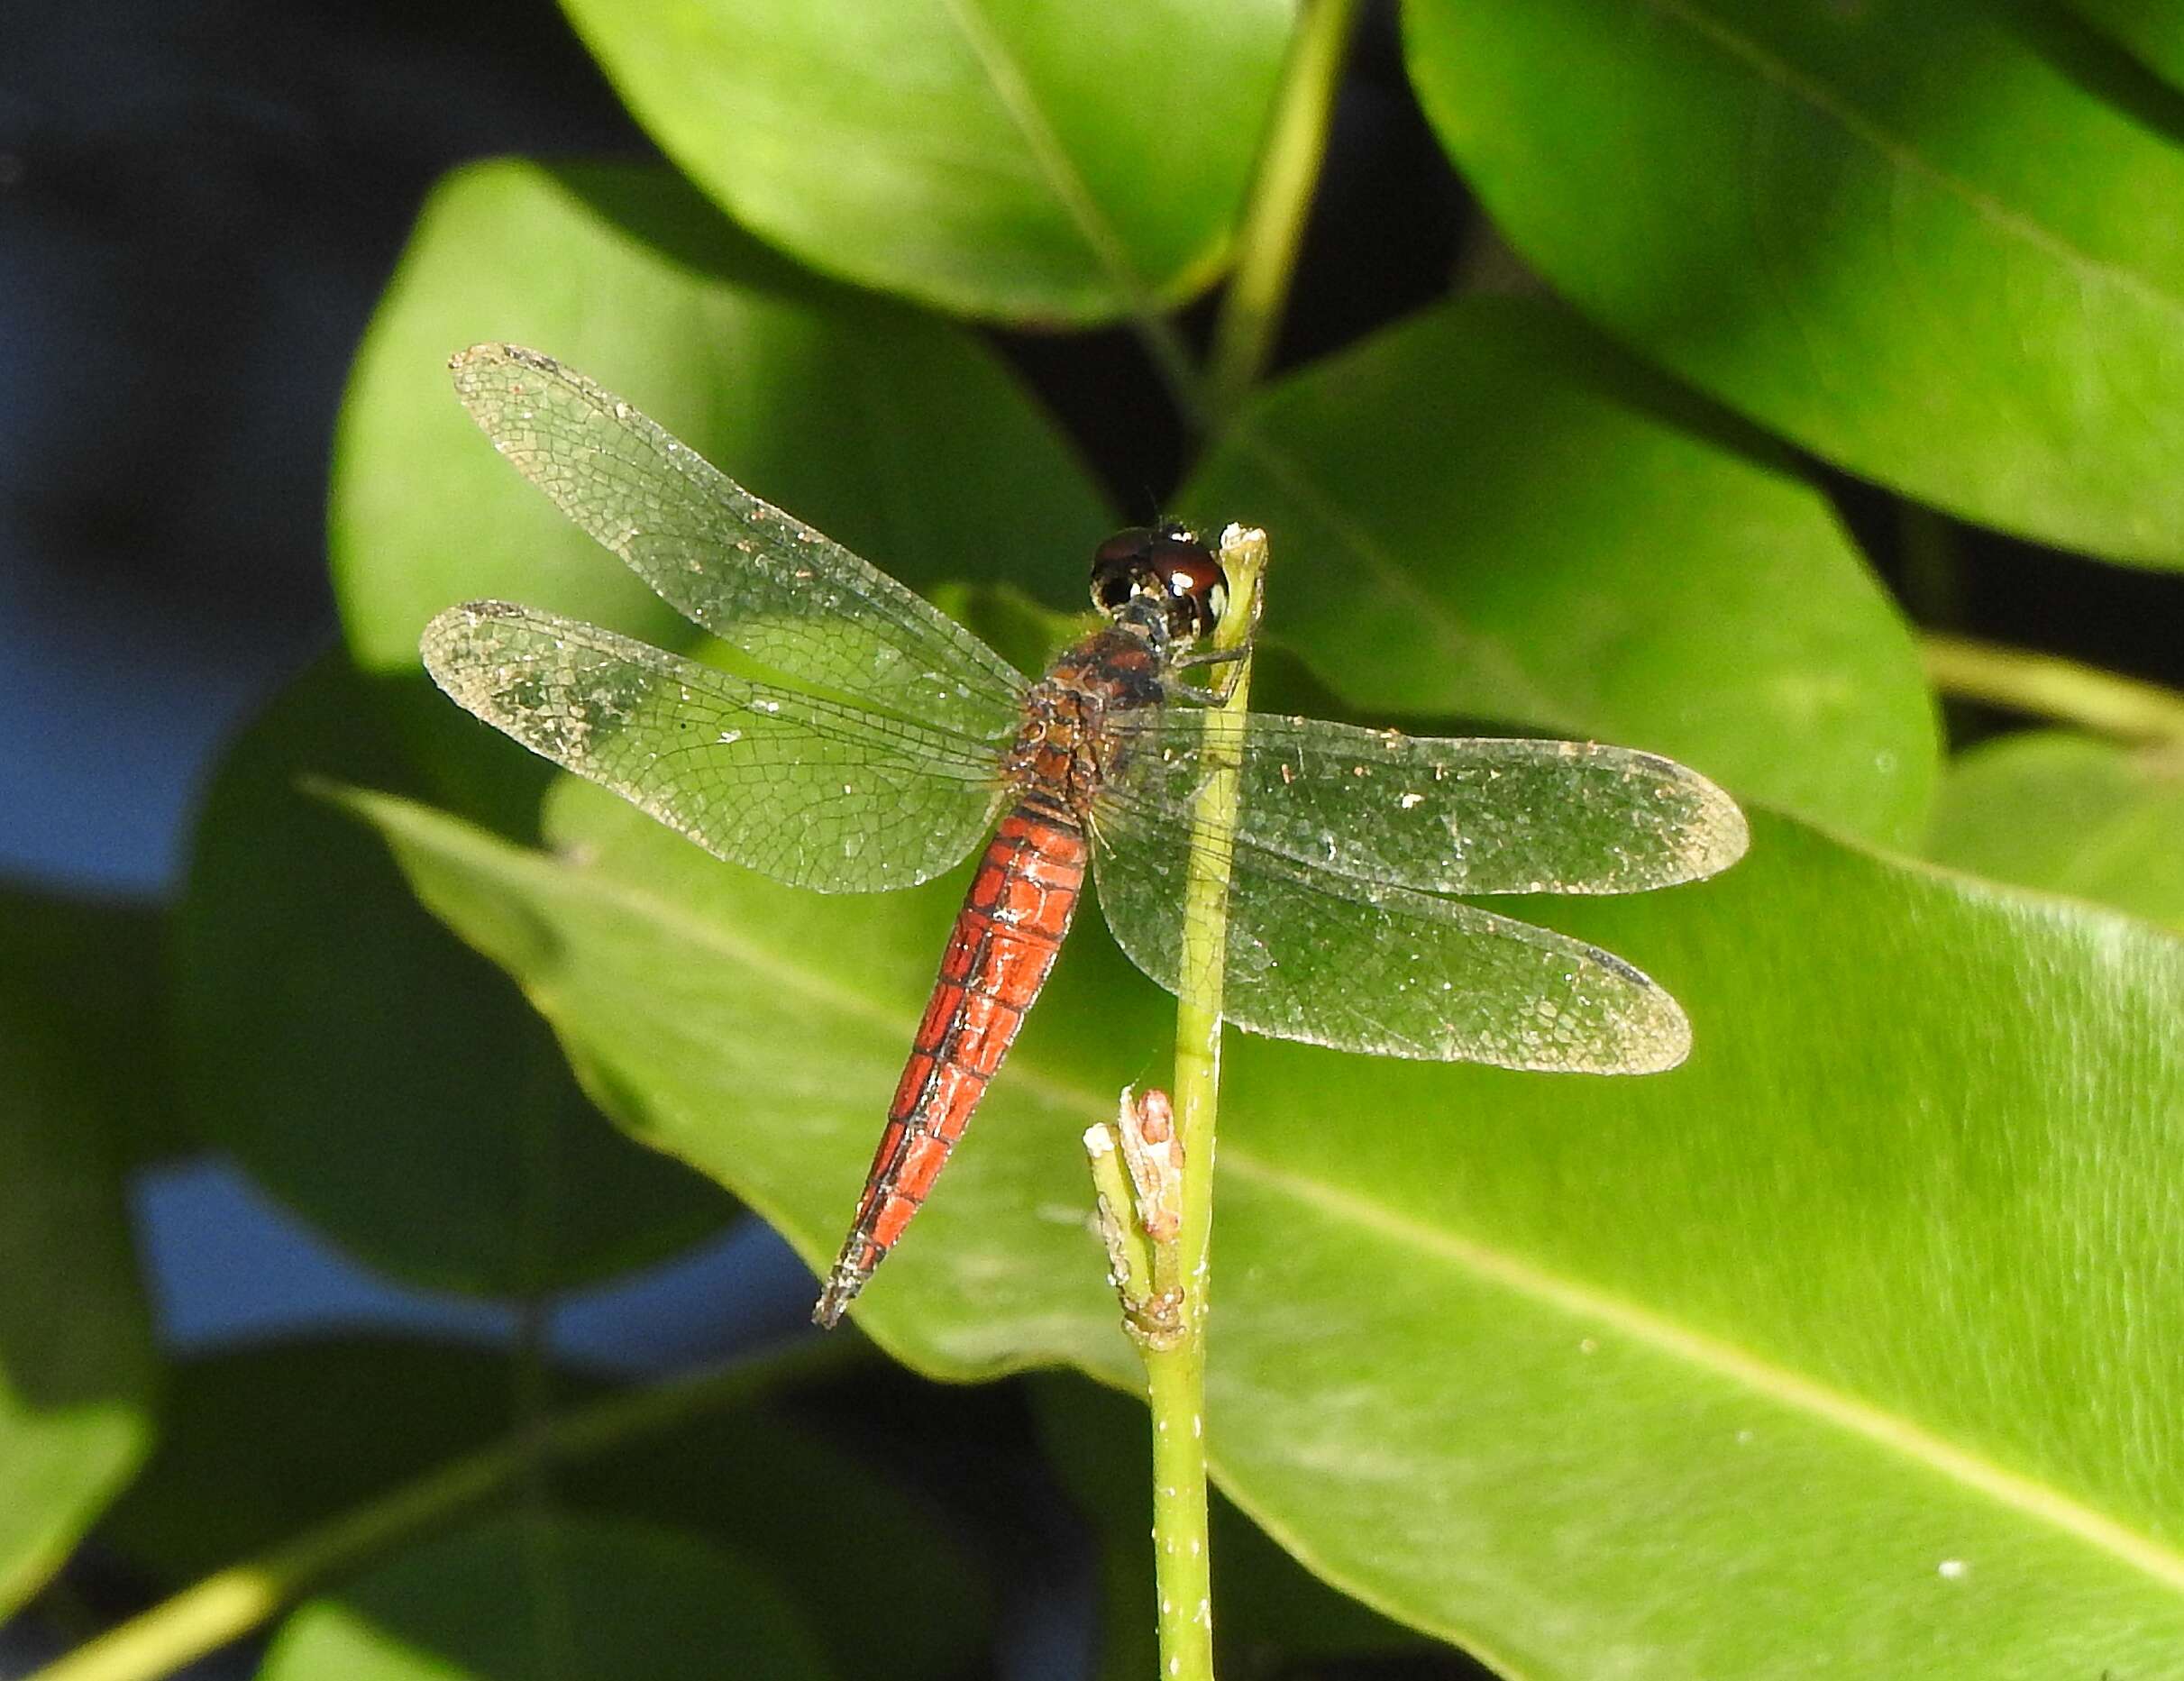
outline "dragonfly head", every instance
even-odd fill
[[[1187,644],[1212,632],[1225,609],[1229,593],[1226,575],[1211,548],[1189,528],[1170,522],[1156,527],[1132,527],[1110,537],[1096,550],[1091,573],[1091,592],[1094,605],[1115,623],[1134,626],[1159,644]]]

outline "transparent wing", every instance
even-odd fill
[[[1013,733],[1024,678],[983,643],[910,591],[825,536],[747,492],[630,406],[538,352],[509,345],[481,343],[452,361],[458,395],[500,452],[553,500],[567,516],[625,561],[655,592],[696,623],[784,677],[861,698],[966,734],[997,738]]]
[[[1689,1051],[1689,1025],[1671,995],[1613,954],[1477,908],[1399,886],[1340,877],[1239,837],[1231,850],[1221,1013],[1248,1031],[1348,1050],[1421,1059],[1476,1061],[1519,1069],[1641,1073],[1675,1066]],[[1183,887],[1191,845],[1188,827],[1124,796],[1102,798],[1095,807],[1095,869],[1102,909],[1119,945],[1146,974],[1177,995],[1208,1000],[1211,976],[1185,968]]]
[[[826,891],[868,891],[910,886],[953,866],[982,838],[1003,799],[991,745],[798,691],[753,682],[575,620],[489,600],[447,610],[430,623],[422,643],[425,662],[435,681],[458,703],[535,752],[612,790],[718,856],[794,885]]]
[[[1318,720],[1252,713],[1244,726],[1239,836],[1263,850],[1295,863],[1366,882],[1396,884],[1429,892],[1605,894],[1643,891],[1705,877],[1727,867],[1744,853],[1749,836],[1742,814],[1725,793],[1692,770],[1654,754],[1591,743],[1521,739],[1416,737]],[[1114,778],[1144,806],[1184,817],[1201,781],[1201,709],[1174,705],[1117,720],[1110,732],[1119,751]]]

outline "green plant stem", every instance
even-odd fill
[[[1204,752],[1210,771],[1197,799],[1192,852],[1187,864],[1174,1094],[1183,1178],[1175,1261],[1183,1293],[1182,1338],[1166,1348],[1141,1345],[1151,1413],[1155,1560],[1163,1681],[1211,1681],[1213,1667],[1204,1384],[1211,1274],[1210,1263],[1229,863],[1240,782],[1240,730],[1248,692],[1248,658],[1238,662],[1223,705],[1208,714]],[[1247,605],[1221,626],[1214,645],[1233,648],[1248,637],[1256,623],[1266,539],[1255,532],[1238,544],[1224,539],[1222,558],[1235,601]]]
[[[2184,743],[2184,694],[2047,653],[1997,645],[1954,635],[1929,633],[1921,637],[1922,653],[1928,677],[1943,694],[2031,714],[2133,742]]]
[[[1146,1352],[1147,1391],[1153,1426],[1154,1533],[1160,1675],[1181,1681],[1212,1681],[1212,1616],[1207,1507],[1208,1489],[1203,1436],[1204,1343],[1195,1328],[1174,1350]]]
[[[251,1632],[320,1585],[347,1574],[402,1541],[441,1527],[533,1476],[540,1445],[520,1428],[507,1439],[453,1460],[254,1558],[217,1572],[36,1672],[30,1681],[152,1681]],[[546,1456],[556,1461],[581,1460],[736,1402],[774,1383],[808,1378],[864,1356],[857,1342],[829,1338],[806,1342],[784,1354],[572,1408],[546,1422],[540,1432]]]
[[[1294,32],[1238,242],[1237,258],[1216,328],[1208,367],[1207,395],[1213,415],[1222,420],[1234,413],[1267,365],[1286,301],[1312,192],[1320,169],[1340,75],[1359,0],[1308,0]]]

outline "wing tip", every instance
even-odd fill
[[[507,342],[481,341],[451,355],[447,366],[459,378],[476,370],[514,362],[557,373],[565,371],[558,361],[540,352]]]
[[[1736,800],[1716,784],[1693,772],[1699,796],[1698,821],[1694,825],[1703,838],[1693,865],[1693,880],[1704,880],[1725,871],[1743,858],[1750,845],[1750,827],[1747,817]]]
[[[527,615],[530,610],[516,604],[496,598],[478,598],[449,606],[437,613],[427,622],[420,636],[420,645],[425,646],[459,629],[467,630],[486,620],[506,620]]]
[[[1689,1018],[1671,994],[1653,983],[1657,997],[1657,1013],[1647,1031],[1631,1030],[1622,1043],[1623,1057],[1617,1064],[1602,1072],[1643,1075],[1668,1073],[1686,1062],[1693,1049],[1694,1037]]]
[[[1749,850],[1750,836],[1749,819],[1734,798],[1710,778],[1673,757],[1640,749],[1613,749],[1593,744],[1599,750],[1643,766],[1659,779],[1663,797],[1689,800],[1689,809],[1677,817],[1674,829],[1689,842],[1676,851],[1674,876],[1649,882],[1641,891],[1709,879],[1738,863]]]
[[[1694,1040],[1689,1019],[1671,995],[1643,975],[1648,1011],[1624,1018],[1613,1034],[1575,1042],[1549,1032],[1531,1044],[1472,1047],[1442,1059],[1449,1061],[1468,1061],[1520,1073],[1587,1074],[1604,1076],[1643,1076],[1667,1073],[1681,1065],[1690,1055]]]
[[[1621,1031],[1613,1036],[1611,1054],[1603,1056],[1595,1065],[1579,1071],[1614,1074],[1651,1074],[1668,1072],[1686,1062],[1693,1046],[1693,1033],[1690,1019],[1675,996],[1656,979],[1623,957],[1594,946],[1585,954],[1594,964],[1613,975],[1622,984],[1630,1007],[1620,1014]]]
[[[1656,980],[1616,955],[1594,946],[1585,954],[1592,963],[1621,982],[1627,1008],[1617,1012],[1616,1031],[1600,1037],[1597,1055],[1558,1054],[1547,1055],[1535,1064],[1519,1064],[1539,1072],[1568,1072],[1613,1075],[1648,1075],[1669,1072],[1686,1061],[1695,1043],[1690,1019],[1677,999]]]
[[[436,685],[461,701],[468,685],[468,674],[477,662],[480,635],[484,626],[533,617],[530,610],[506,601],[486,598],[453,605],[434,615],[420,634],[418,646],[421,663]]]
[[[485,340],[451,355],[448,366],[458,398],[484,429],[493,434],[504,405],[526,395],[525,378],[557,385],[597,405],[607,401],[603,392],[589,379],[543,352],[510,343]]]

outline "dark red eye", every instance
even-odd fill
[[[1150,564],[1162,579],[1166,594],[1177,598],[1202,595],[1226,580],[1222,568],[1201,544],[1190,547],[1158,545],[1150,558]]]
[[[1168,571],[1168,585],[1175,607],[1170,621],[1176,635],[1195,638],[1211,635],[1228,608],[1229,585],[1224,570],[1209,556],[1197,562],[1172,564]]]
[[[1119,532],[1102,542],[1094,552],[1093,565],[1095,570],[1110,569],[1143,560],[1149,554],[1155,543],[1163,534],[1148,527],[1130,527]]]
[[[1133,527],[1112,535],[1096,549],[1090,583],[1094,604],[1111,617],[1139,598],[1155,598],[1164,605],[1162,619],[1170,635],[1188,639],[1210,632],[1226,604],[1226,576],[1211,548],[1186,526],[1169,523],[1156,528]]]

